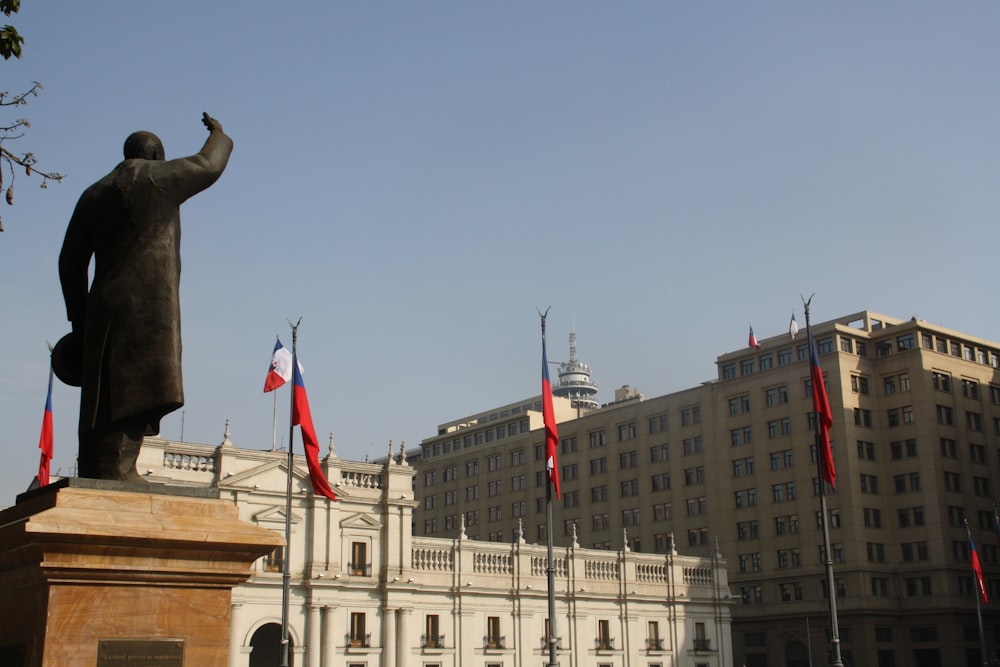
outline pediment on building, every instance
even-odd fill
[[[342,529],[346,528],[359,529],[377,530],[382,527],[382,523],[368,514],[358,513],[344,519],[339,523]]]
[[[279,524],[283,526],[285,522],[285,518],[286,514],[284,508],[280,507],[273,507],[265,509],[251,517],[253,521],[259,524],[268,524],[268,527],[273,528],[273,524]],[[297,524],[302,520],[300,515],[292,511],[291,518],[291,524]]]
[[[220,488],[227,488],[252,489],[264,492],[285,494],[287,487],[287,460],[282,459],[268,462],[229,476],[222,477],[219,482]],[[311,489],[311,484],[307,469],[296,466],[292,471],[293,493],[300,493],[301,488]]]

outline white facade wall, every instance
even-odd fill
[[[312,495],[304,461],[298,456],[294,463],[290,568],[289,632],[294,666],[439,667],[546,665],[545,624],[548,617],[546,546],[469,540],[461,530],[453,539],[412,537],[413,467],[391,455],[385,464],[358,463],[329,456],[322,465],[339,498],[335,503]],[[719,554],[705,558],[593,550],[562,544],[554,550],[558,653],[560,667],[724,667],[732,664],[731,599],[724,561]],[[217,447],[146,438],[137,468],[152,482],[218,485],[221,499],[236,503],[242,519],[284,534],[287,457],[286,453],[240,449],[226,441]],[[252,667],[254,634],[263,628],[274,632],[281,621],[282,573],[262,558],[249,581],[233,591],[230,667]],[[364,545],[366,563],[351,563],[355,543]],[[352,634],[352,615],[364,614],[364,632]],[[428,637],[429,618],[437,616],[438,638]]]

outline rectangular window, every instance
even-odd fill
[[[274,550],[264,557],[263,566],[265,572],[281,572],[283,569],[284,546],[278,546]]]
[[[598,621],[598,629],[597,646],[598,650],[609,650],[613,648],[613,641],[610,632],[610,621],[608,620],[602,619]]]
[[[658,621],[649,621],[647,625],[647,650],[654,650],[658,651],[663,650],[663,642],[660,636]]]
[[[369,646],[369,637],[366,631],[366,614],[363,612],[352,612],[350,616],[350,626],[349,645],[352,647],[365,647]]]
[[[696,622],[695,625],[694,648],[695,651],[707,651],[711,650],[710,641],[707,637],[706,632],[706,625],[702,622]]]
[[[351,561],[349,568],[351,576],[370,576],[370,571],[367,560],[367,542],[352,542]]]
[[[489,616],[487,619],[487,627],[486,648],[493,649],[504,648],[505,638],[501,635],[500,626],[500,616]]]
[[[657,491],[670,490],[670,477],[669,473],[662,473],[652,476],[652,490]]]
[[[638,466],[638,450],[634,450],[620,453],[620,469],[634,468]]]
[[[629,423],[618,425],[618,441],[624,441],[634,439],[636,436],[636,426],[635,422],[629,422]]]
[[[440,634],[440,629],[439,616],[435,614],[434,615],[428,614],[425,618],[425,631],[424,640],[422,644],[424,648],[443,648],[443,638]]]
[[[652,463],[669,460],[669,448],[667,444],[650,447],[650,459]]]

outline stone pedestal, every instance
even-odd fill
[[[238,520],[236,505],[209,496],[214,490],[70,479],[20,497],[17,504],[0,514],[0,663],[15,667],[123,665],[134,667],[183,664],[189,667],[225,667],[228,661],[231,589],[249,578],[253,562],[284,542],[278,534]]]

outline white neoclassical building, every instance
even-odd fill
[[[463,521],[451,538],[414,538],[412,531],[414,469],[391,446],[387,461],[378,464],[343,460],[330,453],[322,465],[339,498],[335,503],[312,494],[304,459],[295,457],[290,546],[258,561],[251,579],[233,591],[229,662],[232,667],[276,666],[281,635],[282,559],[288,554],[291,577],[289,624],[292,666],[304,667],[518,667],[548,662],[547,547],[515,539],[510,543],[482,542],[467,538]],[[731,599],[725,562],[717,552],[711,557],[630,553],[623,538],[621,551],[582,549],[571,536],[554,551],[559,666],[564,667],[724,667],[732,664]],[[218,486],[221,499],[237,504],[241,519],[284,534],[287,463],[286,452],[242,449],[231,444],[228,433],[222,445],[212,446],[146,438],[137,468],[151,482]]]

